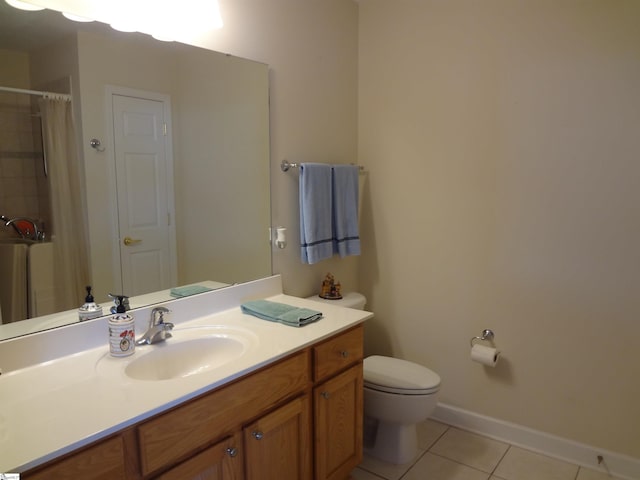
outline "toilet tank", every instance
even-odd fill
[[[318,294],[307,298],[309,300],[331,304],[338,306],[360,310],[364,310],[366,302],[366,298],[363,294],[356,292],[349,292],[344,294],[341,299],[327,299],[321,298]]]

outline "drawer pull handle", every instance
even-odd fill
[[[252,431],[252,435],[256,440],[260,440],[264,437],[263,432],[259,431],[254,431],[253,433]]]
[[[226,449],[226,453],[231,457],[236,457],[238,452],[237,453],[237,449],[233,447],[229,447]]]
[[[349,352],[345,350],[344,350],[340,352],[340,354],[342,357],[343,358],[347,358],[349,356]]]
[[[329,399],[330,397],[330,393],[326,391],[323,391],[321,394],[321,396],[325,399]]]

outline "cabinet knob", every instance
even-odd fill
[[[325,399],[329,399],[330,397],[330,393],[326,391],[323,391],[321,394],[321,396]]]
[[[340,354],[342,357],[343,358],[347,358],[349,356],[349,352],[345,350],[344,350],[340,352]]]
[[[252,431],[252,435],[256,440],[260,440],[264,437],[263,432],[259,431],[254,431],[253,433]]]
[[[224,451],[231,457],[236,457],[238,452],[237,453],[237,449],[233,447],[229,447]]]

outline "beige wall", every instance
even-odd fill
[[[177,59],[175,71],[190,73],[176,75],[173,99],[174,149],[177,153],[175,173],[178,248],[179,286],[207,279],[229,283],[233,283],[261,278],[271,270],[271,250],[268,240],[268,229],[270,217],[269,188],[268,68],[265,64],[247,61],[234,56],[216,55],[215,62],[210,59],[212,53],[203,49],[194,49],[188,54],[182,54]]]
[[[634,0],[555,0],[551,1],[473,0],[360,0],[359,160],[370,169],[370,186],[364,211],[363,252],[359,279],[377,316],[367,329],[367,351],[389,353],[430,366],[442,376],[442,401],[459,407],[635,457],[640,457],[640,370],[639,351],[640,193],[640,3]],[[495,371],[469,361],[469,338],[491,327],[505,356]]]
[[[270,67],[270,121],[272,214],[273,224],[288,228],[289,245],[285,250],[273,250],[273,272],[282,274],[285,292],[299,296],[317,293],[325,274],[330,270],[346,289],[359,289],[357,278],[357,257],[337,258],[306,266],[300,262],[299,239],[298,171],[282,173],[279,166],[282,159],[299,162],[321,162],[348,163],[357,161],[357,4],[349,0],[218,0],[225,27],[191,43],[268,63]]]

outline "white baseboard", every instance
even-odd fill
[[[439,403],[431,419],[533,451],[547,456],[552,457],[608,474],[614,477],[627,480],[635,480],[640,479],[640,459],[593,447],[516,424],[485,416],[445,404]],[[598,465],[598,456],[602,457],[602,462]]]

